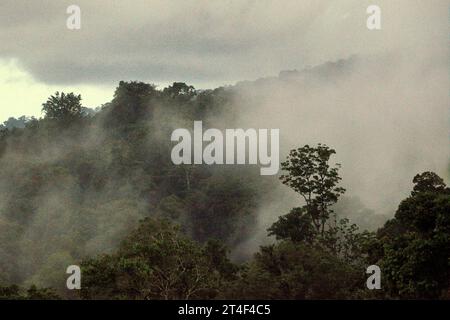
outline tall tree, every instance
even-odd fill
[[[333,149],[319,143],[317,147],[311,147],[308,145],[297,149],[291,150],[286,161],[281,163],[281,168],[288,173],[280,177],[282,183],[290,187],[296,192],[300,194],[306,203],[306,211],[309,215],[314,226],[319,233],[323,234],[325,230],[325,225],[332,212],[331,206],[336,203],[340,195],[344,193],[345,189],[337,185],[341,179],[338,174],[340,164],[336,164],[334,167],[329,164],[330,157],[337,152]]]
[[[50,96],[46,102],[42,104],[42,110],[45,114],[45,117],[49,119],[58,120],[66,122],[81,118],[82,114],[81,95],[76,95],[73,93],[68,93],[68,94],[56,92],[55,95]]]
[[[374,253],[382,270],[385,276],[388,293],[394,297],[420,299],[435,299],[449,296],[450,284],[450,189],[445,187],[442,179],[433,172],[425,172],[414,177],[415,184],[411,196],[401,202],[393,219],[388,221],[383,228],[378,229],[378,249]]]

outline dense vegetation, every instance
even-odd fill
[[[170,134],[175,128],[192,126],[193,120],[203,120],[206,125],[234,127],[233,105],[236,93],[230,88],[200,91],[183,83],[176,83],[160,91],[146,83],[120,82],[113,100],[95,111],[82,106],[81,97],[72,93],[56,93],[43,104],[44,118],[10,118],[0,129],[0,298],[27,299],[57,298],[112,299],[156,299],[237,298],[259,299],[386,298],[449,298],[450,264],[450,190],[436,174],[427,172],[414,176],[412,194],[400,204],[394,217],[375,232],[364,231],[334,212],[345,189],[340,184],[339,165],[330,163],[336,151],[325,145],[305,146],[292,150],[282,165],[281,182],[296,192],[304,204],[281,216],[266,232],[277,240],[272,244],[264,246],[250,259],[230,261],[228,248],[235,248],[253,233],[260,202],[277,181],[262,178],[253,166],[235,166],[173,165],[170,160]],[[66,266],[79,263],[82,268],[82,290],[75,292],[66,290]],[[382,272],[382,290],[369,291],[366,287],[366,267],[372,264],[380,265]]]

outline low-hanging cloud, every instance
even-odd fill
[[[0,5],[0,58],[14,58],[39,81],[54,84],[98,83],[116,82],[120,80],[135,79],[159,82],[178,80],[207,84],[222,84],[276,74],[281,70],[299,68],[344,58],[354,54],[373,54],[414,49],[414,55],[422,53],[430,48],[441,49],[447,45],[447,1],[376,1],[382,10],[382,31],[370,31],[366,29],[367,8],[373,1],[347,0],[336,2],[311,0],[303,1],[228,1],[218,2],[192,1],[116,1],[80,0],[75,3],[81,7],[82,29],[75,31],[66,29],[66,8],[73,3],[66,1],[20,1],[4,0]],[[446,57],[442,51],[439,59]]]

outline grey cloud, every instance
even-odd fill
[[[422,50],[431,44],[440,49],[446,47],[447,2],[443,0],[430,1],[426,3],[415,1],[379,1],[383,15],[383,30],[372,34],[365,28],[366,8],[372,2],[352,0],[336,2],[322,1],[226,1],[216,2],[194,1],[110,1],[80,0],[74,2],[82,9],[82,30],[72,31],[66,29],[66,8],[73,2],[63,1],[20,1],[3,0],[0,6],[0,58],[14,58],[39,81],[51,84],[107,83],[116,82],[122,79],[136,79],[154,82],[176,80],[195,82],[225,83],[276,74],[281,70],[298,68],[347,57],[353,54],[373,54],[410,49]]]

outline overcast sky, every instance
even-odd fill
[[[164,86],[173,81],[185,81],[199,88],[210,88],[243,80],[252,80],[260,77],[277,75],[281,70],[298,69],[355,55],[418,55],[418,61],[437,60],[448,62],[448,0],[417,1],[413,0],[356,0],[328,1],[310,0],[276,1],[259,0],[249,1],[170,1],[74,0],[70,1],[26,0],[0,0],[0,122],[9,116],[32,115],[39,116],[42,102],[56,90],[73,91],[82,95],[86,106],[95,107],[110,100],[115,87],[120,80],[141,80]],[[369,31],[366,27],[366,8],[371,4],[380,5],[382,12],[382,31]],[[66,29],[67,7],[76,3],[81,9],[82,30]]]

